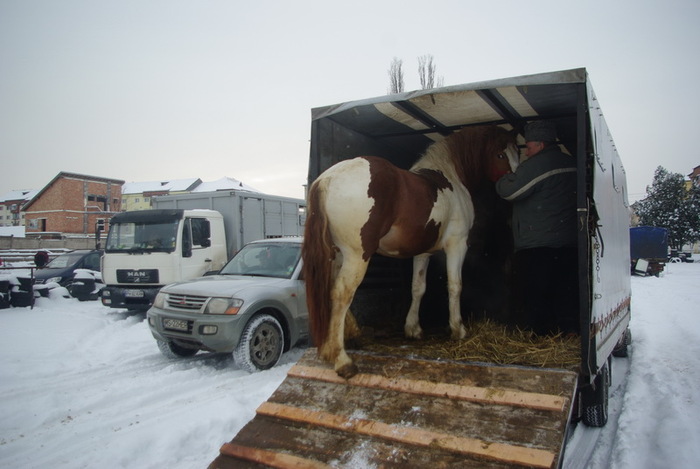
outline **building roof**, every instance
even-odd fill
[[[30,190],[12,190],[0,196],[0,202],[21,201],[25,201],[29,200],[35,196],[39,191],[35,189]]]
[[[238,190],[254,192],[260,192],[260,191],[236,179],[227,177],[223,177],[215,181],[209,182],[203,182],[191,192],[208,192],[224,190]]]
[[[159,181],[133,182],[125,183],[122,187],[122,194],[138,194],[152,192],[178,192],[191,191],[202,183],[201,179],[197,178],[185,178],[187,179],[182,179]]]

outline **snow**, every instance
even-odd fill
[[[236,179],[228,177],[223,177],[217,180],[209,182],[204,182],[195,188],[192,192],[194,193],[227,190],[237,190],[260,193],[260,191]]]
[[[129,182],[122,185],[122,194],[141,194],[145,192],[158,192],[162,191],[175,192],[188,191],[193,186],[202,181],[197,178],[188,178],[182,179],[160,181]]]
[[[255,410],[274,391],[304,350],[296,349],[284,356],[281,364],[272,370],[248,375],[229,358],[201,353],[194,358],[175,361],[167,360],[159,352],[142,315],[133,315],[107,308],[96,302],[80,302],[58,296],[38,299],[35,308],[13,308],[0,310],[0,467],[16,468],[159,467],[180,468],[205,467],[217,456],[220,446],[231,439],[254,416]],[[628,361],[627,378],[611,397],[610,407],[620,411],[602,430],[576,428],[574,439],[588,431],[600,436],[588,468],[695,468],[700,457],[700,325],[697,316],[700,297],[700,263],[669,265],[663,277],[633,277],[632,347]]]
[[[657,468],[662,467],[695,468],[700,460],[700,393],[700,323],[698,316],[700,301],[700,263],[667,265],[666,275],[661,278],[647,277],[633,277],[632,287],[633,291],[631,328],[633,340],[625,392],[615,396],[615,405],[621,405],[621,414],[614,434],[606,427],[601,434],[610,456],[610,462],[596,454],[590,468]],[[597,453],[605,454],[604,447]]]
[[[25,226],[0,226],[0,236],[7,237],[25,238]]]

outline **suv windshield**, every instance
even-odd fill
[[[137,222],[117,223],[112,225],[107,238],[105,251],[109,252],[130,251],[153,251],[170,252],[174,251],[176,243],[177,231],[179,220],[161,222]]]
[[[301,245],[296,243],[253,243],[243,247],[219,273],[223,275],[243,275],[290,278],[299,260],[301,251]]]
[[[67,253],[59,256],[50,261],[45,267],[50,269],[52,268],[57,269],[62,268],[66,268],[75,264],[84,256],[84,254],[78,253]]]

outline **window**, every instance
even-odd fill
[[[104,211],[108,210],[107,209],[107,198],[103,195],[89,194],[87,198],[88,202],[88,205],[92,205]]]
[[[84,264],[84,268],[95,271],[100,271],[100,262],[101,254],[97,252],[91,253],[85,258]]]
[[[210,247],[210,225],[208,220],[204,218],[189,218],[185,220],[183,235],[183,244],[186,249],[201,247]]]

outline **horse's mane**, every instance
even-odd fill
[[[469,127],[456,132],[444,139],[429,146],[422,158],[411,168],[412,171],[424,168],[430,168],[440,170],[449,178],[458,178],[471,193],[477,190],[486,176],[485,172],[488,170],[487,157],[494,155],[504,149],[509,139],[512,139],[508,131],[499,127],[490,125],[486,126]]]

